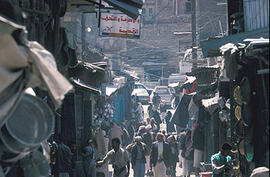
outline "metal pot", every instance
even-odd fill
[[[54,114],[46,103],[41,99],[32,95],[24,94],[20,102],[14,111],[10,116],[1,129],[0,137],[7,151],[9,152],[18,154],[22,152],[29,152],[38,147],[40,143],[49,138],[53,130],[54,126]]]
[[[254,154],[254,148],[253,144],[249,143],[251,142],[246,142],[244,145],[245,156],[248,162],[251,162],[253,160]]]

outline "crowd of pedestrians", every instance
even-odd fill
[[[85,177],[109,177],[108,165],[111,164],[113,169],[113,177],[129,177],[132,168],[134,177],[176,177],[177,164],[181,169],[181,177],[190,177],[191,173],[198,177],[201,169],[201,165],[203,154],[203,147],[200,126],[194,118],[191,127],[188,127],[177,134],[174,125],[169,121],[172,115],[171,111],[167,111],[163,121],[160,117],[160,112],[152,108],[148,108],[148,116],[151,112],[152,117],[147,117],[139,122],[135,121],[127,121],[123,123],[119,123],[111,122],[107,133],[99,127],[95,132],[93,137],[89,140],[87,145],[82,150],[83,172]],[[56,164],[59,177],[72,177],[73,155],[70,149],[62,141],[63,137],[59,136],[57,140]],[[226,176],[232,176],[233,170],[232,159],[228,152],[233,148],[230,145],[225,143],[222,147],[220,151],[212,156],[211,160],[213,171],[213,176],[219,177],[221,173]],[[161,122],[166,122],[166,130],[161,131],[159,126]]]
[[[202,131],[202,125],[193,117],[191,123],[184,129],[177,133],[174,124],[170,122],[173,113],[169,110],[162,111],[166,114],[163,117],[161,110],[155,104],[150,103],[147,110],[148,117],[145,117],[144,109],[141,103],[133,101],[132,118],[126,119],[124,122],[118,123],[111,121],[105,130],[102,126],[97,127],[87,145],[81,150],[82,154],[83,168],[83,177],[110,177],[108,167],[111,163],[113,170],[113,177],[129,177],[132,168],[134,177],[176,177],[177,164],[181,170],[181,177],[189,177],[193,174],[198,177],[201,170],[201,163],[203,160],[204,137]],[[55,143],[57,147],[56,158],[56,164],[52,169],[57,169],[59,177],[71,177],[73,173],[71,170],[74,162],[73,158],[74,156],[68,146],[64,145],[61,136]],[[232,165],[228,165],[232,158],[228,156],[228,150],[232,149],[229,144],[225,144],[219,153],[213,155],[211,160],[213,168],[213,175],[218,177],[220,172],[228,173],[232,173]],[[166,123],[166,130],[161,130],[160,124]]]

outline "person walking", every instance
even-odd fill
[[[217,153],[213,155],[212,154],[211,161],[213,173],[213,177],[232,177],[233,173],[233,169],[232,158],[233,157],[229,156],[229,152],[232,150],[232,146],[228,143],[224,143],[221,148],[221,150]]]
[[[182,171],[182,175],[186,177],[189,177],[192,170],[192,164],[194,156],[194,151],[191,138],[191,131],[189,128],[186,132],[186,134],[184,136],[184,140],[183,140],[181,145],[180,145],[182,149],[182,154],[181,152],[182,158],[182,167],[183,167]]]
[[[164,142],[164,136],[161,132],[157,133],[157,141],[152,144],[152,148],[150,158],[150,164],[151,172],[153,167],[154,167],[154,176],[157,177],[165,177],[166,175],[166,169],[170,167],[170,163],[169,156],[170,158],[169,151],[169,147],[168,143]]]
[[[151,146],[153,142],[153,133],[151,131],[151,125],[147,125],[146,127],[146,131],[142,136],[142,142],[146,144],[146,146],[149,150],[149,154],[146,157],[146,171],[149,172],[150,170],[150,158]]]
[[[159,131],[160,129],[160,125],[162,122],[162,120],[161,120],[159,112],[156,110],[154,110],[153,115],[153,117],[155,121],[157,126],[157,130]]]
[[[153,104],[154,103],[150,102],[147,110],[148,112],[148,117],[152,117],[153,115]]]
[[[137,109],[135,110],[137,119],[140,124],[143,124],[144,122],[144,110],[142,105],[139,101],[137,104]]]
[[[129,177],[130,168],[130,164],[128,152],[122,148],[120,146],[120,139],[118,138],[113,138],[112,141],[112,147],[113,149],[107,153],[103,160],[97,162],[97,165],[100,166],[104,164],[110,160],[112,164],[113,170],[114,168],[113,177]]]
[[[140,136],[142,136],[146,131],[146,127],[145,129],[146,126],[145,125],[141,125],[138,129],[137,135]]]
[[[145,176],[145,172],[146,156],[147,155],[149,154],[149,150],[146,145],[142,141],[142,137],[140,136],[136,136],[134,139],[134,143],[132,144],[130,149],[131,155],[131,161],[132,167],[134,171],[134,177],[143,177]]]
[[[186,131],[184,130],[183,130],[179,133],[178,137],[179,149],[179,167],[182,168],[183,164],[182,155],[181,155],[183,150],[183,146],[182,146],[185,140]]]
[[[69,173],[71,172],[72,168],[72,155],[73,155],[69,147],[63,143],[63,139],[62,135],[59,135],[58,138],[57,159],[56,157],[57,168],[59,173],[59,177],[69,177]]]
[[[95,140],[94,139],[90,139],[88,142],[88,145],[84,148],[82,153],[83,161],[83,167],[85,174],[86,177],[96,177],[96,167],[95,160],[97,156],[97,152],[98,154],[96,147],[97,149],[97,144]]]
[[[113,122],[111,122],[111,129],[109,131],[109,139],[111,144],[112,141],[111,140],[115,138],[118,138],[119,139],[121,144],[122,144],[122,138],[123,132],[122,128],[115,123]],[[109,148],[110,149],[112,148],[111,145],[110,143]]]
[[[150,120],[151,130],[153,133],[157,133],[159,131],[157,122],[156,122],[154,118],[153,118]]]
[[[153,98],[153,102],[152,100],[155,110],[157,110],[161,101],[161,97],[157,94],[159,93],[154,92]]]
[[[171,121],[170,123],[171,116],[172,118],[172,114],[171,111],[168,111],[166,114],[165,118],[166,124],[166,129],[167,133],[175,132],[175,128],[173,123]]]
[[[178,154],[179,156],[178,143],[176,141],[175,137],[172,135],[171,134],[168,138],[170,151],[171,152],[170,154],[170,158],[169,158],[171,162],[171,165],[169,166],[173,167],[171,169],[171,177],[176,177],[176,166],[177,162],[179,162]]]
[[[193,165],[196,177],[197,176],[199,176],[200,170],[200,162],[204,161],[203,160],[204,141],[203,127],[202,126],[199,122],[195,120],[193,124],[192,132],[193,132],[192,140],[194,149],[194,158]]]

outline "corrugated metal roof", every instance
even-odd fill
[[[245,27],[245,31],[251,31],[264,28],[269,27],[269,0],[244,0],[244,9]]]

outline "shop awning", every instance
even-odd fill
[[[84,0],[67,0],[67,12],[95,12],[95,4],[92,2],[91,2]]]
[[[219,97],[219,94],[217,92],[213,98],[206,99],[202,99],[202,104],[206,111],[207,111],[211,114],[213,114],[219,107],[218,101]]]
[[[171,83],[167,86],[174,88],[174,87],[178,87],[179,86],[179,82],[175,83]]]
[[[91,86],[92,87],[96,88],[100,88],[102,83],[104,83],[106,80],[106,73],[104,68],[97,66],[91,63],[84,62],[80,62],[74,67],[72,67],[68,68],[68,74],[71,79],[71,77],[77,79],[78,79],[84,83]]]
[[[114,8],[122,12],[127,15],[136,20],[139,15],[139,9],[141,9],[143,5],[143,4],[142,0],[102,0],[107,3]],[[96,6],[101,6],[101,8],[106,8],[108,7],[104,6],[104,3],[100,4],[94,0],[68,0],[67,3],[67,11],[70,12],[90,12],[88,13],[95,12],[96,10]]]
[[[126,70],[120,69],[120,71],[116,71],[113,73],[117,76],[123,76],[129,79],[131,79],[135,81],[139,80],[139,76],[138,78],[137,75],[134,73],[130,71]]]
[[[72,82],[74,86],[79,88],[88,90],[88,91],[93,93],[96,94],[100,95],[101,94],[101,90],[98,89],[90,86],[86,84],[79,80],[75,79],[72,78],[71,80],[71,84]]]
[[[119,10],[125,14],[136,20],[139,15],[139,9],[141,9],[143,5],[143,4],[142,0],[111,0],[103,0],[106,2],[110,5],[114,7],[118,10]]]
[[[269,38],[269,28],[264,28],[264,29],[253,31],[240,33],[231,35],[224,37],[219,37],[213,38],[203,41],[200,42],[200,47],[202,48],[203,56],[204,57],[212,57],[219,56],[223,55],[220,52],[219,48],[224,45],[228,43],[234,43],[234,44],[238,43],[242,43],[244,39],[251,38]]]

